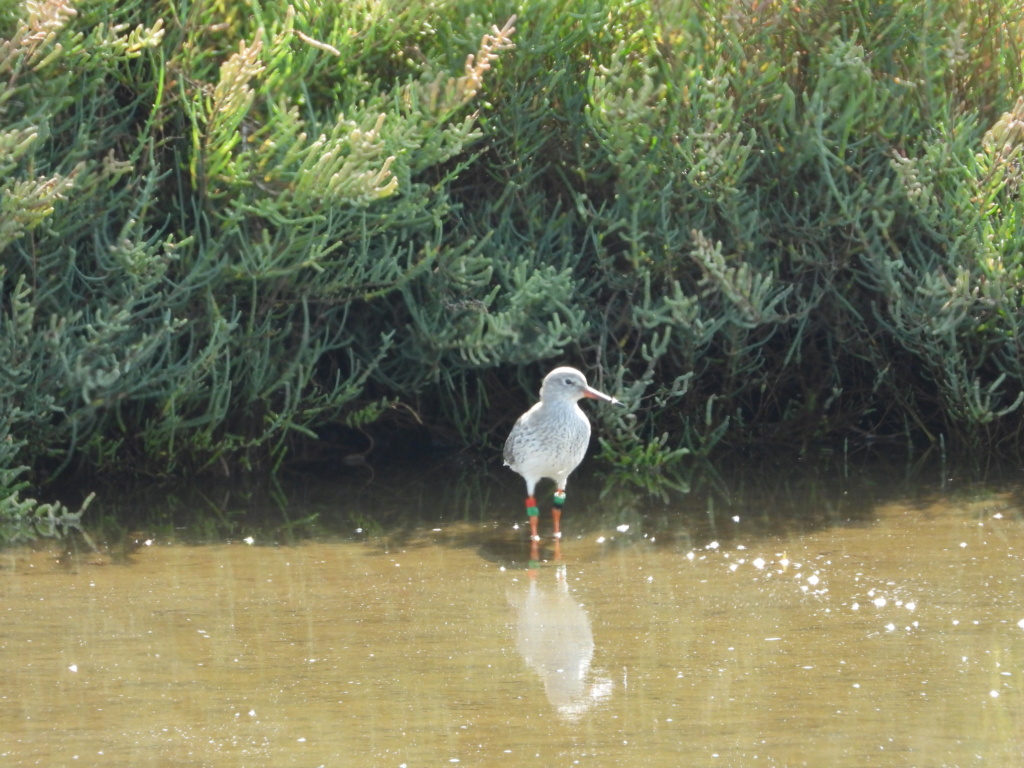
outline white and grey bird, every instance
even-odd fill
[[[534,494],[537,483],[544,477],[554,480],[556,487],[552,512],[555,536],[560,538],[560,522],[561,506],[565,499],[565,490],[567,478],[583,459],[589,444],[591,428],[588,418],[577,403],[582,398],[591,398],[621,406],[618,400],[589,386],[583,373],[571,367],[560,367],[553,370],[544,378],[540,392],[540,400],[517,420],[504,446],[504,463],[524,478],[527,488],[526,504],[533,540],[537,541],[538,511]]]

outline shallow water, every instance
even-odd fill
[[[293,521],[332,498],[334,532],[312,540],[292,525],[272,543],[259,533],[247,544],[244,524],[233,518],[238,535],[195,546],[165,531],[136,533],[139,543],[118,557],[45,548],[0,554],[0,759],[10,765],[539,766],[955,766],[1024,764],[1024,529],[1021,488],[1011,483],[948,484],[946,477],[895,483],[891,477],[822,478],[796,468],[784,477],[730,478],[656,503],[626,491],[577,493],[566,514],[564,541],[545,540],[534,553],[517,527],[518,485],[501,480],[488,494],[432,513],[418,509],[387,526],[369,527],[360,507],[384,518],[406,499],[422,508],[420,489],[455,482],[439,475],[358,487],[305,486],[283,515]],[[266,502],[251,493],[224,506],[236,510]],[[150,522],[182,513],[150,509]]]

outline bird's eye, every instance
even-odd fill
[[[565,378],[564,383],[568,386],[573,386],[575,381],[571,378]]]

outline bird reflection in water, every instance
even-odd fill
[[[566,564],[561,563],[560,543],[557,539],[554,543],[554,560],[557,564],[553,570],[539,567],[538,543],[534,540],[531,550],[531,564],[526,585],[516,584],[515,589],[509,591],[508,598],[513,608],[517,649],[528,665],[542,680],[548,700],[563,717],[575,719],[611,694],[612,680],[591,674],[591,666],[595,647],[588,614],[569,592]]]

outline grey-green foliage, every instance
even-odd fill
[[[915,158],[895,157],[892,161],[899,187],[921,225],[905,243],[906,258],[876,271],[879,290],[890,309],[880,318],[902,347],[912,351],[921,366],[921,373],[936,384],[949,421],[982,428],[1015,411],[1021,403],[1022,360],[1020,351],[1024,238],[1020,199],[1021,159],[1024,142],[1019,126],[1024,124],[1024,103],[1021,99],[981,137],[977,128],[956,120],[952,134],[943,141],[929,140]]]
[[[427,32],[409,10],[387,17],[352,6],[269,3],[228,12],[214,31],[210,9],[139,0],[99,8],[46,0],[26,4],[0,54],[0,80],[8,83],[0,108],[0,162],[5,170],[0,225],[5,281],[3,411],[25,462],[59,464],[82,456],[101,466],[163,472],[279,460],[292,434],[311,436],[321,424],[380,413],[380,397],[367,398],[366,381],[385,374],[405,312],[386,300],[416,277],[446,264],[471,264],[476,249],[449,243],[445,223],[451,212],[447,185],[461,167],[457,159],[481,136],[472,110],[485,74],[510,43],[510,31],[473,23],[474,46],[463,51],[462,71],[397,60]],[[397,71],[388,83],[361,69],[383,53]],[[380,52],[367,41],[384,31]]]
[[[611,365],[642,372],[643,395],[681,415],[672,444],[704,451],[720,439],[754,437],[767,428],[802,441],[844,432],[881,436],[896,431],[983,441],[1001,419],[1001,434],[1017,434],[1024,376],[1019,345],[1021,267],[1018,134],[1003,130],[1008,139],[983,138],[993,119],[970,90],[994,87],[1008,108],[1021,72],[1019,59],[1005,57],[988,73],[982,67],[1006,53],[990,41],[972,59],[970,41],[984,27],[1008,24],[1020,51],[1021,9],[993,2],[984,10],[941,2],[892,6],[893,18],[877,25],[881,3],[859,2],[843,5],[775,6],[717,14],[681,4],[654,5],[658,26],[621,41],[591,68],[587,122],[603,151],[591,162],[595,170],[613,164],[613,192],[598,196],[584,185],[575,192],[592,223],[595,262],[629,270],[624,312]],[[631,426],[622,441],[606,445],[606,455],[629,455],[636,428]],[[667,411],[657,408],[642,415],[655,431],[665,428]],[[998,124],[1017,124],[1020,104]],[[680,373],[693,373],[680,388]]]
[[[7,418],[0,422],[0,546],[23,543],[42,537],[62,536],[74,529],[81,531],[81,518],[96,494],[90,494],[79,509],[73,512],[59,502],[41,502],[29,495],[29,483],[24,478],[31,469],[20,462],[20,455],[23,445],[10,434],[9,427],[12,423],[18,423],[22,413],[15,407],[7,414]]]
[[[668,466],[689,453],[766,438],[798,443],[842,434],[950,436],[975,444],[1017,435],[1020,398],[1020,102],[1024,10],[1004,0],[965,4],[951,0],[778,3],[522,0],[514,26],[497,29],[513,10],[488,0],[433,4],[266,2],[216,6],[153,0],[71,5],[41,0],[0,17],[0,255],[2,268],[0,402],[18,462],[51,472],[67,461],[156,472],[277,466],[291,443],[336,422],[364,427],[399,402],[435,427],[454,427],[464,440],[490,440],[523,408],[546,367],[574,363],[628,403],[626,411],[598,410],[605,456],[628,470]]]

